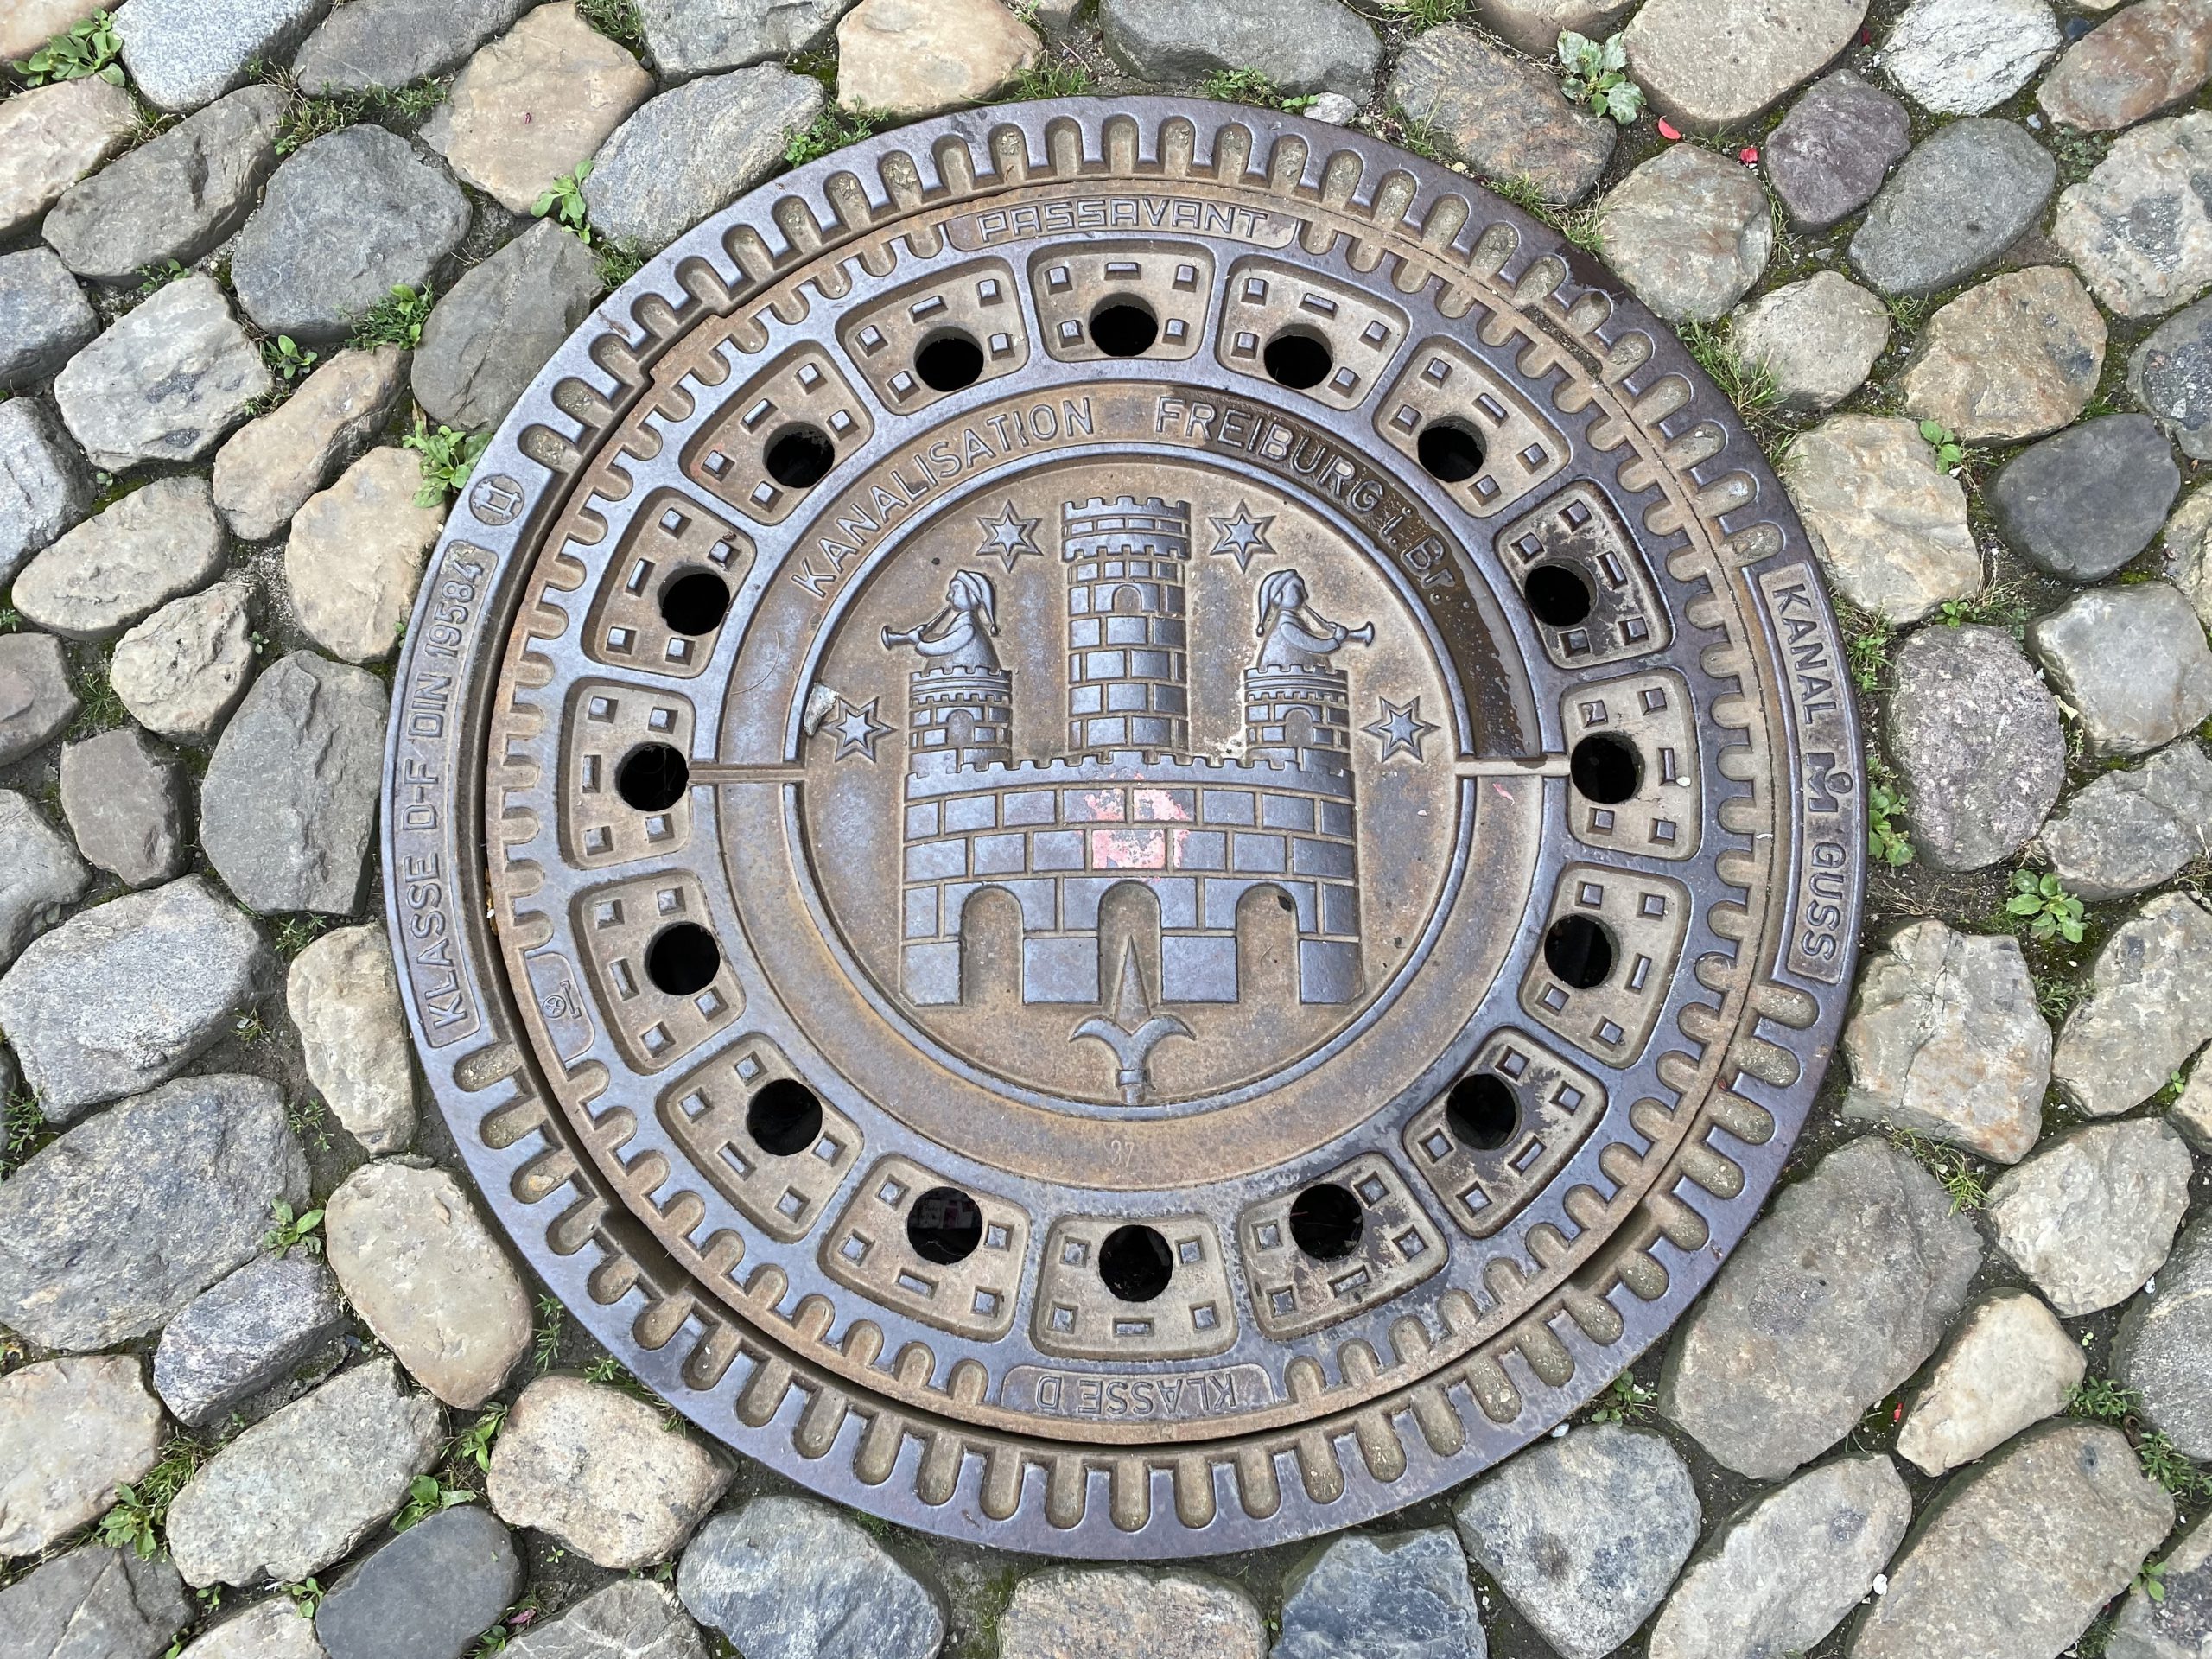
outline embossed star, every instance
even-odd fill
[[[1382,741],[1382,759],[1386,761],[1400,753],[1410,754],[1417,763],[1425,760],[1422,746],[1425,736],[1440,729],[1436,725],[1422,721],[1420,715],[1420,698],[1417,695],[1408,704],[1402,707],[1378,696],[1381,712],[1378,721],[1362,728],[1365,734],[1374,735]]]
[[[840,696],[833,715],[824,725],[837,741],[833,760],[839,761],[856,753],[871,762],[875,760],[875,743],[893,729],[875,718],[880,699],[871,699],[865,705],[855,706]]]
[[[1007,571],[1012,571],[1019,556],[1025,554],[1042,555],[1033,537],[1041,519],[1020,518],[1009,499],[999,519],[978,518],[986,535],[976,551],[977,556],[996,556],[1002,558]]]
[[[1253,518],[1245,502],[1240,499],[1231,518],[1210,517],[1210,521],[1219,533],[1217,543],[1209,550],[1212,555],[1229,554],[1236,558],[1241,572],[1248,569],[1250,557],[1256,554],[1272,555],[1274,550],[1267,542],[1265,532],[1273,521],[1273,515]]]

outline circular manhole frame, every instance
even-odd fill
[[[463,1159],[523,1255],[582,1323],[644,1381],[715,1438],[823,1494],[888,1520],[976,1543],[1081,1558],[1170,1559],[1262,1547],[1370,1520],[1459,1483],[1548,1431],[1660,1338],[1717,1271],[1774,1183],[1824,1072],[1853,969],[1866,853],[1857,720],[1843,651],[1804,531],[1735,412],[1662,325],[1556,235],[1465,179],[1362,134],[1238,105],[1147,98],[1007,105],[920,123],[780,176],[689,233],[607,300],[546,365],[492,441],[428,568],[397,674],[383,811],[388,914],[410,1026]],[[985,507],[983,543],[966,562],[1011,583],[1022,550],[1046,556],[1021,567],[1074,584],[1109,509],[1167,510],[1189,563],[1245,575],[1254,520],[1233,481],[1248,480],[1264,506],[1302,516],[1299,560],[1314,578],[1250,632],[1292,641],[1290,667],[1327,676],[1313,641],[1471,683],[1462,652],[1481,635],[1503,664],[1486,710],[1435,713],[1360,688],[1382,757],[1345,768],[1370,781],[1424,742],[1472,745],[1458,758],[1463,865],[1480,829],[1534,813],[1482,869],[1520,872],[1511,926],[1467,938],[1488,954],[1491,998],[1519,996],[1518,1013],[1457,1033],[1374,1103],[1342,1087],[1389,1021],[1371,982],[1433,984],[1459,963],[1368,976],[1345,1017],[1306,998],[1260,1062],[1178,1080],[1146,1027],[1212,1011],[1166,995],[1158,958],[1105,963],[1087,1022],[1091,1074],[987,1033],[912,994],[898,957],[876,961],[847,938],[870,910],[817,891],[779,894],[817,930],[810,945],[897,1039],[868,1052],[938,1074],[1043,1127],[996,1177],[1013,1198],[1017,1282],[1003,1330],[958,1329],[882,1281],[834,1269],[827,1241],[874,1192],[878,1234],[925,1278],[1000,1236],[984,1181],[938,1180],[927,1160],[887,1180],[899,1147],[950,1127],[939,1162],[993,1169],[973,1110],[932,1123],[918,1108],[862,1126],[875,1143],[812,1203],[795,1253],[772,1229],[747,1230],[704,1155],[741,1130],[683,1143],[703,1149],[689,1165],[664,1150],[668,1087],[732,1034],[709,1011],[674,1062],[632,1044],[626,1075],[606,1017],[656,938],[640,935],[594,966],[582,960],[581,916],[532,906],[547,850],[575,852],[563,736],[584,719],[537,705],[551,682],[712,687],[731,709],[728,654],[701,657],[675,682],[627,673],[575,643],[605,619],[546,602],[593,582],[645,524],[604,467],[742,417],[769,365],[825,367],[868,429],[848,452],[821,429],[766,430],[753,495],[713,493],[693,469],[692,506],[738,528],[758,571],[821,594],[842,571],[804,568],[796,527],[810,529],[832,492],[910,452],[906,436],[990,403],[958,349],[924,362],[909,340],[934,422],[901,413],[839,333],[863,302],[900,291],[934,264],[973,273],[1002,261],[1025,353],[1020,371],[1089,386],[1108,401],[1135,386],[1168,424],[1167,403],[1242,394],[1288,427],[1378,462],[1384,499],[1442,532],[1437,551],[1398,538],[1249,455],[1178,452],[1124,433],[1053,462],[1068,483],[1008,486],[1058,497],[1063,520],[1020,529],[1039,509],[957,497],[928,526]],[[1277,1135],[1239,1169],[1244,1210],[1197,1207],[1235,1324],[1229,1361],[1074,1357],[1039,1316],[1045,1245],[1073,1238],[1065,1205],[1029,1212],[1119,1116],[1176,1148],[1242,1146],[1254,1123]],[[809,748],[888,757],[908,738],[894,634],[938,639],[980,615],[948,585],[942,612],[881,630],[880,685],[895,700],[843,699],[809,668],[779,715],[786,776],[740,779],[747,762],[670,743],[708,776],[671,783],[668,757],[654,756],[637,787],[651,804],[679,788],[713,828],[696,855],[724,896],[699,889],[709,936],[753,938],[727,895],[747,880],[777,812],[722,823],[725,804],[751,795],[782,807],[784,840],[801,851],[836,843],[839,820],[804,825]],[[1456,1159],[1521,1144],[1495,1090],[1501,1038],[1517,1035],[1550,1086],[1598,1082],[1604,1106],[1512,1200],[1508,1249],[1452,1210],[1448,1186],[1419,1178],[1420,1128]],[[1666,729],[1693,758],[1627,768],[1595,753],[1581,782],[1625,810],[1606,812],[1608,835],[1624,817],[1647,844],[1657,784],[1688,789],[1699,852],[1687,861],[1608,851],[1571,764],[1573,690],[1625,684],[1664,663],[1688,724]],[[1224,328],[1233,271],[1396,321],[1375,373],[1318,404],[1310,348],[1262,353],[1239,379]],[[1638,1046],[1618,1069],[1547,1025],[1540,999],[1594,973],[1603,996],[1641,956],[1643,921],[1568,872],[1611,870],[1647,906],[1677,893],[1681,926]],[[1087,1317],[1158,1295],[1160,1224],[1187,1183],[1154,1188],[1137,1171],[1100,1181],[1101,1281],[1071,1303]],[[1362,1300],[1327,1274],[1363,1248],[1347,1184],[1399,1205],[1390,1226],[1440,1246],[1441,1271]],[[751,1134],[771,1152],[870,1106],[842,1078],[773,1055]],[[1181,354],[1126,356],[1128,283],[1103,268],[1077,270],[1071,333],[1053,336],[1039,264],[1052,249],[1074,261],[1138,246],[1155,334]],[[1618,600],[1619,553],[1642,572],[1637,590],[1599,618],[1625,641],[1595,667],[1577,667],[1573,622],[1545,619],[1576,567],[1601,576]],[[1515,444],[1477,432],[1473,461],[1416,382],[1421,348],[1492,389]],[[1256,1252],[1269,1182],[1300,1255],[1281,1335],[1262,1341]],[[1446,569],[1464,584],[1459,632],[1440,645],[1421,578]],[[658,941],[695,1014],[716,998],[714,965]],[[1178,249],[1211,262],[1177,339]],[[1201,503],[1117,487],[1133,468],[1174,475]],[[1356,1313],[1303,1325],[1306,1290],[1350,1297]],[[1421,418],[1393,445],[1384,400],[1406,387]],[[755,624],[759,592],[709,624],[734,642]],[[1647,734],[1671,717],[1612,698],[1610,717]],[[1327,596],[1341,576],[1387,619],[1376,626]],[[1606,919],[1522,938],[1523,917],[1576,924],[1576,894]],[[723,380],[697,343],[723,324]],[[853,1024],[845,1013],[791,1039],[824,1040]],[[995,1345],[1026,1339],[1022,1363],[993,1368]],[[1527,530],[1516,577],[1501,525]],[[1192,764],[1244,760],[1235,739]],[[1179,1417],[1162,1382],[1201,1404]]]

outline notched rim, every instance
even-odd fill
[[[607,300],[545,367],[493,438],[428,569],[396,678],[382,829],[388,916],[416,1047],[467,1163],[524,1256],[597,1338],[703,1430],[813,1490],[907,1526],[975,1541],[1071,1558],[1168,1559],[1272,1545],[1370,1519],[1462,1481],[1539,1436],[1592,1396],[1669,1327],[1715,1274],[1774,1184],[1832,1052],[1851,978],[1864,865],[1861,752],[1834,626],[1804,534],[1759,450],[1669,331],[1575,249],[1465,179],[1357,133],[1235,105],[1169,99],[1074,100],[967,111],[869,139],[777,180],[688,234]],[[1637,498],[1662,486],[1643,526],[1675,546],[1664,558],[1680,616],[1704,639],[1701,668],[1738,686],[1709,705],[1719,772],[1739,791],[1720,802],[1719,878],[1744,897],[1707,907],[1716,950],[1679,970],[1715,998],[1681,1006],[1656,1074],[1680,1103],[1637,1102],[1631,1141],[1608,1146],[1620,1188],[1646,1189],[1623,1219],[1587,1186],[1567,1197],[1573,1223],[1608,1235],[1580,1265],[1557,1229],[1531,1230],[1532,1275],[1560,1264],[1559,1281],[1512,1327],[1440,1366],[1436,1332],[1413,1318],[1393,1325],[1389,1354],[1354,1341],[1337,1351],[1340,1383],[1358,1383],[1359,1404],[1332,1406],[1320,1367],[1294,1360],[1288,1380],[1313,1417],[1239,1438],[1154,1446],[1086,1445],[981,1427],[951,1414],[987,1386],[972,1361],[937,1379],[928,1352],[855,1356],[854,1322],[840,1351],[945,1412],[855,1388],[827,1358],[831,1304],[765,1273],[746,1286],[741,1317],[697,1284],[632,1211],[652,1200],[608,1146],[577,1131],[537,1069],[487,920],[485,747],[500,663],[543,537],[611,430],[650,386],[653,362],[700,317],[735,308],[802,264],[922,209],[1064,177],[1233,181],[1242,189],[1357,223],[1351,263],[1420,290],[1488,296],[1484,343],[1580,366],[1554,390],[1586,410],[1592,389],[1616,407],[1582,472]],[[1840,908],[1827,957],[1808,957],[1797,906],[1818,896]],[[1443,1336],[1474,1318],[1444,1298]]]

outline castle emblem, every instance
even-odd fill
[[[1266,893],[1295,916],[1297,997],[1306,1005],[1350,1004],[1363,990],[1350,679],[1337,660],[1348,645],[1372,645],[1373,625],[1350,627],[1319,615],[1297,569],[1273,570],[1258,589],[1254,656],[1243,675],[1243,753],[1231,758],[1191,752],[1186,582],[1192,547],[1190,504],[1123,497],[1064,503],[1058,539],[1065,577],[1067,750],[1049,760],[1015,760],[1012,747],[1014,677],[999,657],[996,595],[989,576],[969,569],[952,575],[939,613],[915,628],[882,631],[885,649],[913,651],[922,660],[910,676],[903,848],[901,993],[918,1007],[963,1001],[963,918],[979,892],[1002,890],[1020,906],[1022,1002],[1112,1010],[1077,1023],[1070,1039],[1093,1039],[1110,1050],[1122,1099],[1142,1099],[1149,1049],[1166,1038],[1193,1036],[1185,1020],[1154,1005],[1236,1004],[1241,998],[1238,916],[1253,893]],[[1148,988],[1133,950],[1103,963],[1101,903],[1125,883],[1147,888],[1159,907],[1158,985]]]

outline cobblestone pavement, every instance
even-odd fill
[[[134,0],[94,19],[82,0],[13,0],[1,12],[0,607],[0,1651],[12,1659],[459,1659],[463,1654],[1031,1658],[1101,1655],[1682,1659],[2203,1659],[2211,1653],[2212,1067],[2212,494],[2194,488],[2212,431],[2212,4],[2206,0]],[[963,105],[1082,92],[1198,92],[1352,124],[1484,178],[1597,255],[1687,339],[1770,448],[1841,601],[1868,730],[1872,883],[1862,970],[1840,1056],[1770,1211],[1680,1327],[1577,1422],[1457,1492],[1370,1530],[1167,1571],[1071,1567],[945,1544],[835,1510],[687,1433],[516,1268],[411,1070],[371,847],[392,655],[472,448],[604,291],[692,225],[783,168],[873,130]],[[1623,44],[1562,71],[1561,29]]]

